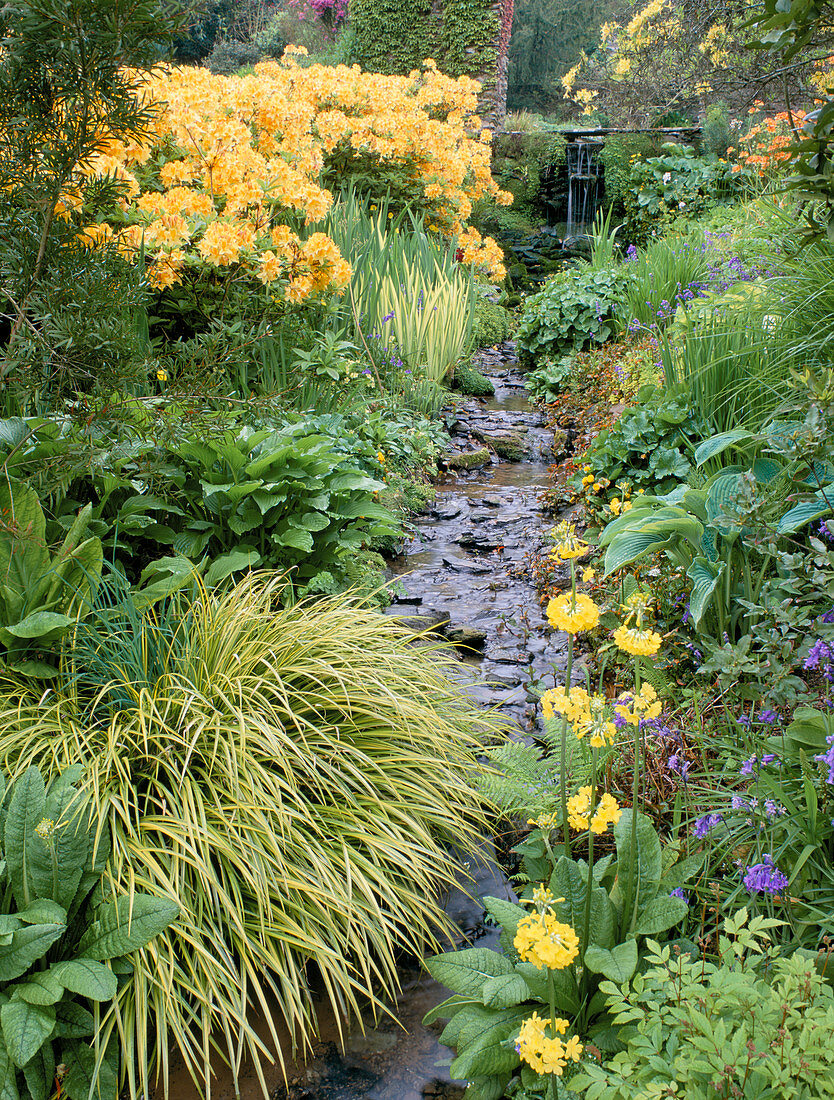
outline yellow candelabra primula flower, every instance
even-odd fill
[[[607,699],[603,696],[598,694],[588,695],[586,707],[575,715],[571,720],[573,732],[578,739],[588,737],[592,747],[600,748],[608,744],[612,744],[616,738],[616,727],[611,717]]]
[[[519,921],[514,939],[514,946],[522,961],[530,962],[539,968],[564,969],[572,963],[579,953],[579,940],[573,929],[568,925],[561,922],[551,913],[545,911],[528,915]]]
[[[571,687],[568,693],[564,687],[560,686],[545,692],[541,698],[542,710],[545,718],[553,718],[556,713],[566,716],[569,722],[573,722],[586,712],[589,705],[589,696],[587,691],[580,687]]]
[[[615,630],[613,637],[617,646],[632,655],[639,656],[648,656],[656,654],[662,642],[662,636],[647,627],[644,620],[649,616],[653,602],[648,594],[638,591],[628,598],[622,609],[625,614],[625,622]]]
[[[636,694],[627,692],[620,695],[614,709],[616,713],[628,723],[632,725],[638,725],[641,720],[660,717],[662,706],[655,689],[646,682]]]
[[[588,830],[597,835],[604,833],[610,825],[616,824],[620,819],[622,812],[616,800],[609,793],[604,793],[600,798],[595,808],[593,815],[591,815],[591,804],[592,788],[584,785],[577,793],[568,800],[569,823],[572,828],[578,831]]]
[[[588,545],[577,536],[574,525],[566,521],[562,521],[551,532],[555,545],[553,556],[565,560],[580,557],[587,553]]]
[[[572,634],[593,629],[599,623],[600,611],[596,604],[584,593],[572,593],[568,592],[549,601],[546,612],[549,623],[555,628]]]
[[[565,1042],[558,1036],[565,1034],[569,1025],[568,1021],[562,1018],[542,1019],[535,1013],[523,1022],[516,1040],[516,1050],[522,1060],[528,1064],[539,1075],[551,1074],[561,1077],[568,1061],[579,1061],[583,1048],[577,1036],[572,1036]],[[547,1027],[560,1034],[549,1038]]]

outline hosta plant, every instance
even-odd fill
[[[107,1043],[100,1041],[101,1005],[108,1005],[111,1016],[133,980],[132,952],[144,947],[176,918],[180,909],[175,901],[133,891],[115,892],[100,883],[110,851],[110,833],[87,798],[77,791],[81,767],[69,768],[46,785],[40,771],[32,765],[6,790],[1,777],[0,832],[3,854],[0,874],[3,902],[0,914],[0,1094],[7,1100],[47,1100],[57,1094],[72,1100],[116,1100],[120,1093],[120,1048],[114,1034]]]

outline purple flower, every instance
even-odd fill
[[[771,754],[764,754],[761,758],[761,766],[767,766],[775,762],[778,762],[775,754],[769,753]]]
[[[812,647],[803,665],[804,670],[819,669],[827,681],[834,684],[834,648],[819,637]]]
[[[739,772],[739,776],[747,776],[752,775],[755,766],[757,762],[757,757],[755,754],[748,759],[742,762]]]
[[[737,720],[737,724],[749,729],[750,724],[750,720],[749,716],[742,714]]]
[[[771,799],[767,799],[764,803],[764,807],[765,813],[768,817],[773,818],[784,814],[787,812],[785,807]]]
[[[786,889],[788,885],[788,879],[776,866],[771,856],[767,854],[761,863],[756,864],[746,867],[743,879],[743,883],[749,894],[767,893],[774,895]]]
[[[396,313],[392,310],[392,311],[382,318],[381,324],[384,324],[393,319]]]
[[[723,821],[723,815],[719,813],[713,813],[704,815],[696,820],[693,826],[693,833],[699,839],[703,839],[716,827]]]
[[[688,906],[690,900],[681,887],[678,887],[673,889],[669,892],[669,896],[679,898],[685,902]]]
[[[767,709],[760,712],[756,720],[758,723],[775,724],[780,719],[777,711],[771,709]]]
[[[826,738],[827,743],[829,746],[827,752],[815,755],[815,761],[825,764],[828,768],[828,774],[825,781],[830,784],[834,784],[834,733]]]

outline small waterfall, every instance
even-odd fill
[[[598,157],[602,143],[579,140],[568,144],[566,148],[566,160],[568,180],[567,229],[566,236],[571,237],[581,233],[592,221],[596,213],[599,197],[602,167]]]

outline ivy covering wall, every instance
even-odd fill
[[[419,68],[424,59],[433,58],[444,73],[453,76],[469,75],[483,84],[483,114],[494,110],[500,47],[502,43],[502,22],[512,10],[511,0],[351,0],[349,9],[353,44],[353,59],[366,70],[392,74],[404,74]]]

